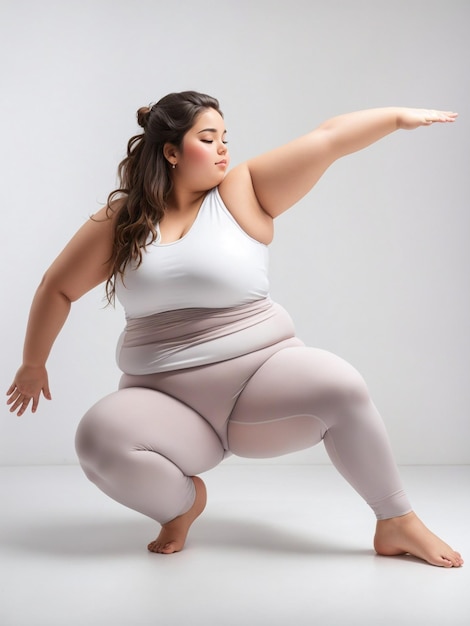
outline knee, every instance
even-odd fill
[[[96,465],[99,455],[96,450],[96,445],[93,430],[90,426],[89,413],[87,413],[80,422],[75,436],[75,449],[80,464],[84,472],[88,479],[95,483],[97,482],[98,476]]]
[[[332,355],[328,357],[334,361],[327,363],[324,369],[328,381],[325,386],[327,395],[332,399],[341,404],[352,405],[362,404],[370,402],[370,395],[368,387],[362,375],[352,365],[340,358]]]
[[[75,449],[80,464],[87,478],[96,484],[102,475],[106,473],[106,468],[110,463],[110,445],[113,440],[113,434],[109,432],[105,433],[99,410],[93,406],[84,416],[80,422],[75,435]]]
[[[370,400],[370,395],[368,387],[363,377],[356,369],[349,365],[349,370],[344,378],[342,382],[342,391],[345,398],[349,401],[355,403],[368,403]]]

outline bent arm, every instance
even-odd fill
[[[255,194],[263,210],[273,218],[284,212],[309,192],[332,163],[343,156],[363,149],[398,129],[409,129],[430,125],[435,122],[452,122],[457,117],[455,113],[430,110],[390,107],[359,111],[338,116],[330,119],[308,134],[247,162]]]
[[[71,309],[71,302],[69,298],[52,286],[50,286],[44,277],[35,294],[30,311],[23,351],[23,364],[34,367],[44,366],[47,360],[53,344],[64,324]]]
[[[97,214],[96,218],[85,223],[64,249],[46,272],[35,294],[29,316],[23,351],[23,363],[7,393],[10,397],[7,402],[12,412],[18,411],[18,415],[22,415],[32,399],[32,412],[36,410],[41,392],[46,398],[50,398],[46,365],[47,360],[53,345],[67,318],[73,302],[108,278],[110,270],[109,263],[113,238],[113,220],[107,218],[103,209]]]

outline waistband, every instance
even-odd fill
[[[187,368],[222,361],[249,353],[295,336],[293,321],[284,309],[267,298],[247,304],[224,309],[192,308],[164,312],[141,318],[129,319],[118,343],[116,356],[119,369],[128,374],[140,375]]]

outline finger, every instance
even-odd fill
[[[22,403],[18,397],[14,402],[10,408],[10,412],[14,412],[19,408]],[[12,401],[13,403],[13,400]]]
[[[457,118],[458,114],[454,112],[446,111],[440,111],[432,110],[426,112],[425,118],[428,123],[441,122],[453,122]]]
[[[32,413],[35,413],[39,402],[39,394],[38,396],[34,396],[32,399],[32,405],[31,409]]]
[[[29,399],[25,399],[22,403],[17,414],[18,416],[22,416],[25,412],[29,404]]]
[[[454,122],[458,116],[458,114],[456,113],[445,113],[444,116],[444,120],[442,121],[449,122]]]
[[[15,391],[17,392],[13,391],[9,399],[7,401],[7,405],[9,405],[16,401],[20,396],[19,392]]]
[[[14,383],[12,383],[12,384],[9,388],[6,393],[6,395],[11,395],[16,388],[16,384]]]
[[[22,404],[18,402],[14,402],[16,403],[12,405],[9,410],[11,413],[15,413],[19,408],[21,405]]]
[[[15,412],[19,409],[18,415],[19,415],[23,414],[29,404],[30,398],[26,398],[23,396],[19,396],[11,407],[9,412]]]
[[[52,397],[49,386],[50,385],[46,384],[43,390],[43,394],[46,399],[51,400],[52,398]]]

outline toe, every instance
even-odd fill
[[[157,541],[153,541],[149,543],[147,547],[149,551],[154,552],[159,552],[160,546],[160,545]]]
[[[460,556],[461,555],[455,554],[444,554],[437,560],[436,564],[447,568],[458,567],[463,566],[463,561]]]
[[[464,563],[464,562],[460,554],[458,553],[457,553],[450,559],[454,567],[461,567]]]

